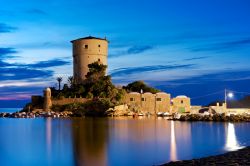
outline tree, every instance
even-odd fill
[[[107,69],[107,65],[104,65],[97,62],[95,62],[93,63],[88,65],[89,71],[86,76],[86,78],[85,82],[89,83],[93,83],[97,81],[101,78],[105,77],[106,69]]]
[[[63,79],[61,78],[63,77],[57,77],[56,80],[58,81],[59,89],[60,91],[61,89],[61,83]]]
[[[68,78],[68,82],[70,85],[71,88],[75,83],[75,80],[73,76],[69,76]]]
[[[128,85],[123,87],[125,90],[132,92],[136,92],[141,93],[141,89],[143,92],[147,92],[156,93],[160,91],[154,88],[150,87],[147,85],[142,81],[136,81],[134,82],[133,82],[129,84]]]
[[[82,82],[77,84],[72,76],[68,77],[68,84],[70,86],[65,85],[62,91],[61,89],[61,85],[62,77],[58,77],[57,80],[59,84],[59,90],[53,90],[52,95],[52,97],[56,98],[73,96],[87,98],[94,101],[98,100],[99,101],[101,100],[106,101],[110,103],[110,105],[117,105],[121,103],[123,97],[126,92],[124,89],[119,89],[115,87],[112,83],[111,78],[108,74],[107,76],[106,73],[107,66],[97,62],[88,65],[89,69],[89,71],[86,76],[86,79]],[[96,102],[96,104],[100,104],[102,103]]]

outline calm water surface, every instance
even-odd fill
[[[250,144],[250,123],[224,123],[196,122],[192,123],[188,122],[180,122],[168,121],[164,119],[146,118],[141,119],[123,118],[85,118],[63,119],[40,118],[34,119],[8,119],[0,118],[0,157],[1,165],[7,166],[8,165],[44,165],[65,165],[100,166],[104,165],[119,166],[125,166],[129,165],[144,166],[164,163],[169,161],[195,158],[218,154],[238,149]]]
[[[11,113],[16,112],[22,110],[22,108],[0,108],[0,112],[6,112]]]

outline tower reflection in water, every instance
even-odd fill
[[[52,141],[52,123],[51,125],[52,121],[51,123],[52,119],[51,118],[47,118],[46,121],[46,139],[47,151],[47,155],[49,159],[50,162],[51,158],[50,159],[51,155]]]
[[[107,120],[99,118],[87,118],[83,120],[76,119],[72,121],[72,137],[73,149],[75,165],[79,166],[92,165],[101,166],[108,165],[107,160],[107,144],[106,146],[108,135],[108,127]]]
[[[227,130],[226,140],[225,149],[227,151],[233,151],[243,148],[243,146],[240,146],[237,140],[235,132],[235,127],[233,123],[228,123]]]

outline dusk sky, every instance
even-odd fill
[[[114,0],[38,0],[26,1],[14,0],[10,1],[0,0],[0,107],[20,107],[29,100],[31,95],[41,95],[44,88],[50,86],[56,86],[56,77],[62,76],[67,83],[67,77],[72,75],[72,53],[70,40],[88,36],[105,37],[109,40],[108,73],[112,75],[113,82],[118,85],[123,85],[136,80],[143,80],[150,85],[169,93],[174,97],[178,95],[186,95],[191,97],[193,104],[207,104],[213,101],[223,98],[225,88],[236,91],[250,92],[250,0],[133,0],[120,1]],[[212,93],[215,95],[202,97]],[[235,97],[243,97],[242,94]]]

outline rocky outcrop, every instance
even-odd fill
[[[209,115],[193,114],[188,114],[184,115],[181,115],[180,118],[173,118],[173,120],[188,121],[208,121],[225,122],[250,122],[250,115],[232,115],[228,116],[224,114],[215,114]]]
[[[0,113],[0,118],[33,118],[44,117],[61,118],[74,117],[75,115],[71,112],[67,111],[61,112],[56,112],[50,111],[52,112],[42,111],[41,109],[37,109],[31,112],[23,112],[7,113]]]
[[[106,111],[106,115],[109,116],[130,116],[134,115],[134,113],[132,110],[131,112],[127,104],[122,104],[124,105],[120,105],[113,107],[115,108],[110,108]]]

